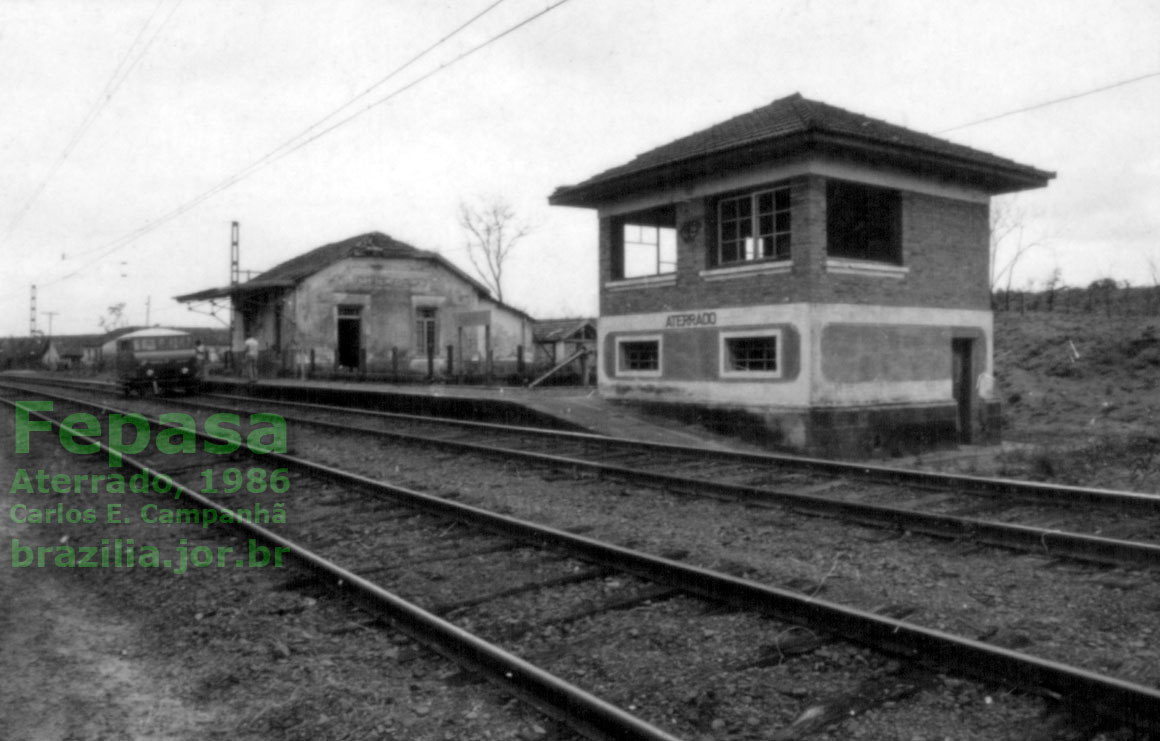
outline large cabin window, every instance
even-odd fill
[[[672,205],[617,217],[612,223],[612,279],[617,280],[657,276],[675,273],[677,260],[677,239],[675,211]]]
[[[769,189],[734,197],[724,198],[717,202],[718,234],[716,265],[722,266],[760,260],[788,260],[791,256],[791,221],[790,188],[786,186]]]
[[[901,197],[899,191],[840,181],[828,181],[826,190],[827,226],[827,256],[833,258],[869,261],[898,265],[902,265],[901,232]]]

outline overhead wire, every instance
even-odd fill
[[[369,111],[386,103],[443,71],[502,39],[570,1],[558,0],[550,5],[454,57],[450,60],[381,98],[304,139],[303,133],[291,138],[292,146],[285,143],[240,171],[167,213],[120,237],[96,249],[101,251],[93,260],[62,276],[42,284],[47,287],[76,276],[98,261],[114,253],[161,226],[191,210],[207,200],[260,170],[278,161],[360,117]],[[473,19],[445,37],[432,48],[454,35],[471,23]],[[318,122],[306,130],[311,131],[317,128],[322,122]],[[348,108],[353,99],[339,109]],[[323,121],[333,118],[333,113],[325,117]],[[404,64],[409,67],[413,60]]]
[[[166,1],[159,1],[136,35],[106,82],[101,92],[90,107],[81,123],[71,137],[65,147],[23,205],[16,213],[5,231],[5,239],[10,238],[56,174],[115,95],[124,82],[144,57],[157,37],[173,16],[183,0],[177,0],[166,16],[136,53],[137,46]]]
[[[1160,77],[1160,70],[1082,92],[1049,100],[962,124],[935,132],[937,134],[943,134],[990,122],[1018,114],[1027,112],[1074,100],[1157,77]]]
[[[198,198],[209,197],[229,187],[258,169],[277,155],[289,147],[399,74],[416,62],[473,24],[506,0],[496,0],[448,33],[416,54],[355,96],[351,98],[313,123],[282,142],[264,155],[201,194]],[[113,242],[76,253],[77,258],[108,248],[109,244],[117,243],[129,235],[124,235]]]

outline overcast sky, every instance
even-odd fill
[[[430,2],[399,0],[0,0],[0,271],[0,335],[28,334],[30,284],[38,284],[38,329],[62,333],[95,332],[108,306],[124,300],[130,321],[162,324],[215,324],[172,300],[172,296],[228,283],[230,221],[241,222],[241,268],[260,271],[317,246],[375,229],[468,267],[456,215],[459,201],[501,195],[536,229],[515,255],[505,289],[507,301],[542,317],[596,313],[596,218],[594,212],[546,205],[555,186],[575,183],[642,152],[794,92],[1059,173],[1046,189],[1018,196],[1026,215],[1025,239],[1044,242],[1023,263],[1015,284],[1043,280],[1057,266],[1071,286],[1107,277],[1150,285],[1160,262],[1160,4],[1154,0],[910,1],[569,0],[455,65],[437,68],[556,1],[508,0],[344,111],[354,114],[433,72],[429,77],[315,140],[247,174],[246,170],[492,4],[493,0]],[[1147,76],[1151,77],[978,125],[961,125]],[[247,175],[201,201],[216,185]]]

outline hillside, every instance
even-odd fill
[[[1103,312],[1066,313],[1034,311],[1024,313],[998,311],[995,315],[995,342],[996,392],[1003,405],[1004,441],[1034,443],[1038,452],[1022,461],[1012,461],[1011,475],[1023,473],[1041,478],[1147,491],[1160,491],[1160,315],[1109,315]]]

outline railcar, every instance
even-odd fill
[[[200,384],[200,370],[194,336],[175,329],[149,328],[126,334],[116,340],[116,368],[117,378],[123,394],[127,396],[135,390],[140,394],[150,391],[158,395],[179,391],[195,394]]]

